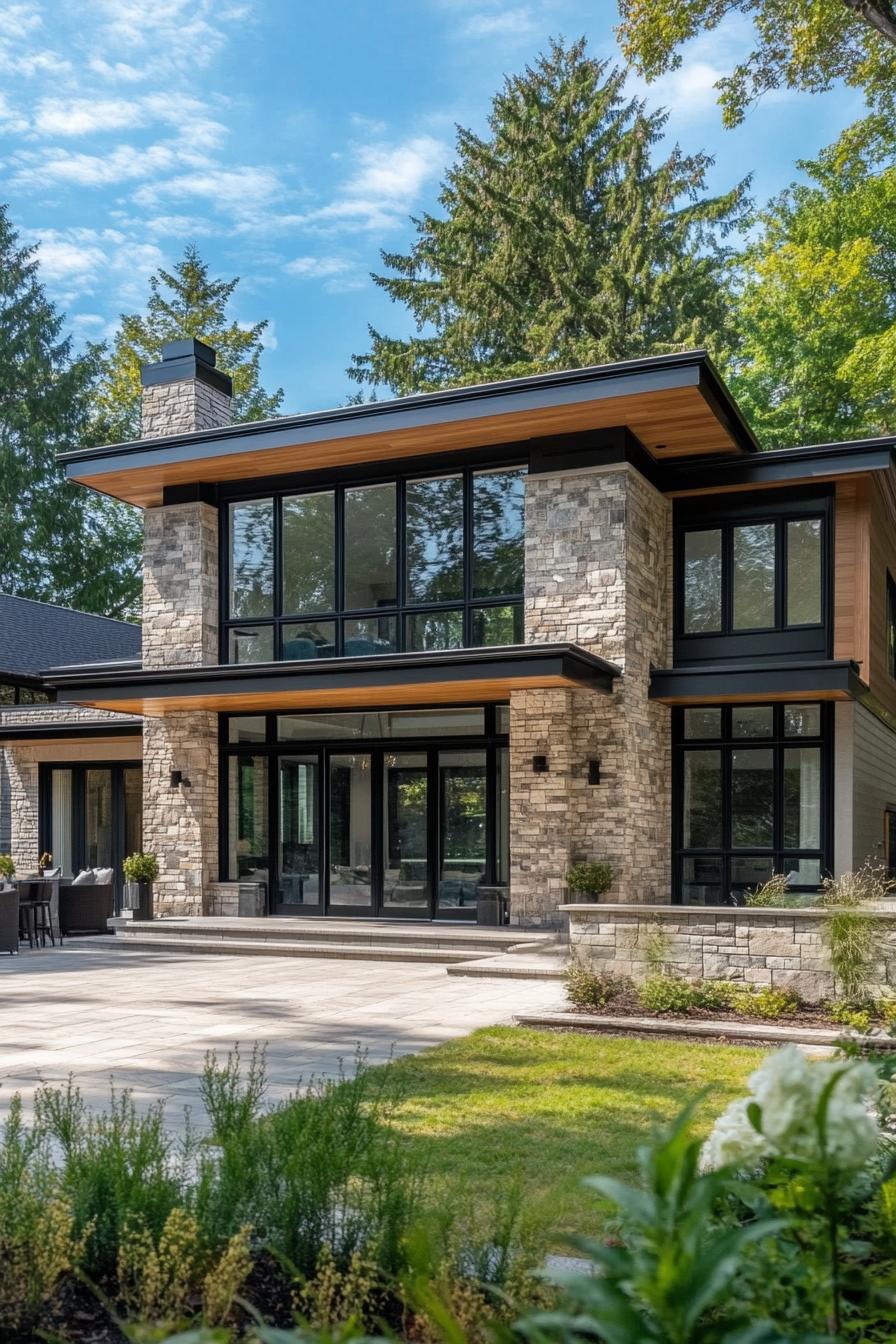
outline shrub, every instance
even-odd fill
[[[570,963],[565,974],[566,991],[568,999],[574,1007],[586,1010],[601,1008],[620,995],[627,987],[627,983],[622,978],[601,973],[592,969],[583,961],[575,960]]]
[[[695,989],[691,984],[674,976],[664,975],[652,975],[638,989],[638,997],[641,1005],[649,1011],[657,1014],[674,1013],[685,1013],[698,1005]]]
[[[876,1006],[877,1012],[884,1023],[888,1028],[896,1027],[896,998],[890,997],[879,1000]]]
[[[867,997],[872,973],[874,953],[874,931],[872,921],[854,907],[832,907],[822,924],[821,937],[828,950],[834,979],[842,999],[857,1008]]]
[[[610,889],[615,876],[614,868],[608,863],[595,861],[583,861],[572,865],[567,874],[567,883],[571,891],[595,899]]]
[[[62,1192],[46,1140],[23,1126],[21,1098],[17,1095],[12,1098],[0,1148],[0,1337],[7,1339],[29,1338],[63,1277],[79,1265],[83,1254],[83,1239],[77,1236],[72,1211]]]
[[[136,1318],[172,1324],[180,1323],[192,1315],[197,1302],[201,1300],[203,1321],[209,1325],[221,1325],[230,1313],[236,1295],[248,1277],[252,1264],[248,1248],[249,1228],[243,1228],[231,1238],[219,1255],[204,1245],[201,1229],[195,1217],[182,1206],[171,1211],[157,1240],[152,1236],[141,1217],[134,1218],[124,1227],[118,1253],[117,1280],[120,1300]]]
[[[731,997],[731,1006],[737,1015],[754,1016],[775,1020],[783,1016],[791,1015],[798,1011],[800,1004],[798,996],[790,991],[764,986],[756,989],[738,988]]]
[[[767,881],[745,893],[745,904],[749,907],[779,907],[793,904],[793,897],[789,890],[787,874],[775,873]]]
[[[843,874],[837,878],[827,877],[821,883],[820,904],[835,907],[850,907],[886,901],[896,895],[896,879],[890,875],[886,867],[875,864],[869,860],[857,870]]]
[[[857,1007],[853,1003],[840,1001],[832,1004],[830,1012],[832,1019],[839,1024],[845,1026],[863,1034],[871,1030],[872,1016],[868,1008]]]
[[[0,854],[0,878],[7,880],[11,880],[15,875],[15,864],[10,854]]]
[[[695,983],[691,986],[694,999],[694,1006],[711,1011],[725,1010],[731,1006],[732,996],[735,991],[733,986],[729,982],[718,980],[708,980]]]
[[[159,865],[155,854],[135,852],[124,859],[122,865],[123,874],[127,882],[138,883],[151,883],[157,880],[159,876]]]

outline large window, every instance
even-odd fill
[[[675,710],[676,792],[675,810],[678,899],[691,904],[728,904],[742,901],[747,890],[765,881],[774,873],[786,873],[794,890],[817,888],[828,861],[829,804],[828,771],[830,734],[829,707],[813,702],[767,705],[693,707]]]
[[[679,513],[677,551],[676,662],[765,652],[826,655],[826,554],[827,502],[816,499],[778,507],[773,516],[762,515],[756,505],[731,509],[731,516],[717,522],[690,508]]]
[[[524,467],[502,466],[301,492],[296,491],[230,503],[227,512],[226,642],[221,657],[232,663],[295,660],[520,643],[522,638]]]

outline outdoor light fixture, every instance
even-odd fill
[[[600,759],[589,759],[588,764],[588,781],[589,785],[599,785],[601,781],[600,766]]]
[[[175,789],[182,786],[185,787],[191,787],[191,781],[179,770],[172,770],[170,773],[170,788]]]
[[[546,755],[534,755],[532,758],[532,768],[534,773],[546,773],[548,770],[548,761]]]

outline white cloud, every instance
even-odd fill
[[[505,9],[494,12],[480,12],[471,15],[463,21],[456,35],[463,38],[484,39],[500,37],[527,38],[536,28],[536,23],[531,10],[527,7],[512,9]]]
[[[444,143],[431,136],[421,135],[392,146],[381,143],[363,145],[355,150],[356,169],[336,198],[329,204],[295,218],[297,222],[313,227],[385,231],[405,222],[405,217],[426,184],[439,174],[446,158],[447,149]]]
[[[304,279],[322,279],[342,274],[351,269],[353,264],[347,259],[336,256],[309,256],[299,256],[286,264],[284,268],[288,273]]]
[[[186,173],[141,187],[133,196],[137,205],[153,207],[162,198],[182,199],[197,198],[208,200],[217,206],[252,213],[281,193],[282,187],[278,174],[271,168],[247,166],[228,168],[210,164]]]
[[[28,129],[28,121],[10,102],[7,96],[0,91],[0,129],[11,134],[20,134]]]
[[[101,57],[94,57],[88,63],[88,67],[92,72],[109,81],[131,84],[143,81],[146,77],[146,71],[134,65],[120,61],[110,62]]]
[[[43,22],[39,9],[34,3],[5,3],[0,9],[0,36],[17,38],[33,32],[41,27]]]
[[[35,116],[35,127],[39,133],[50,136],[84,136],[98,131],[121,130],[141,126],[145,118],[145,111],[139,103],[125,99],[74,99],[44,98],[38,105]]]
[[[83,226],[64,229],[47,229],[30,233],[29,241],[39,244],[38,256],[42,278],[54,288],[54,297],[67,306],[95,293],[111,294],[117,307],[142,306],[145,302],[149,275],[166,260],[161,250],[137,235],[117,229],[94,229]],[[91,320],[81,322],[86,327],[92,324]]]

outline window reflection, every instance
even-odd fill
[[[705,531],[692,531],[685,534],[684,551],[684,629],[687,634],[720,631],[722,623],[722,537],[719,528]]]
[[[771,523],[741,525],[734,528],[733,549],[733,625],[736,630],[766,628],[775,626],[775,525]]]
[[[345,609],[363,609],[396,604],[396,489],[393,483],[346,489],[344,502],[345,520],[344,558],[345,572]]]
[[[787,625],[817,624],[822,621],[822,553],[821,544],[822,538],[821,519],[790,520],[787,525]]]
[[[463,479],[460,475],[443,478],[408,482],[406,492],[406,529],[407,601],[412,602],[432,602],[463,598]]]
[[[230,508],[230,615],[240,619],[273,615],[273,500],[265,500],[233,504]]]
[[[333,491],[284,498],[282,507],[283,614],[298,614],[335,609],[335,499]]]
[[[521,468],[509,470],[481,471],[473,475],[473,595],[477,597],[502,596],[521,592],[523,587],[524,549],[523,545],[524,527],[525,471]]]

